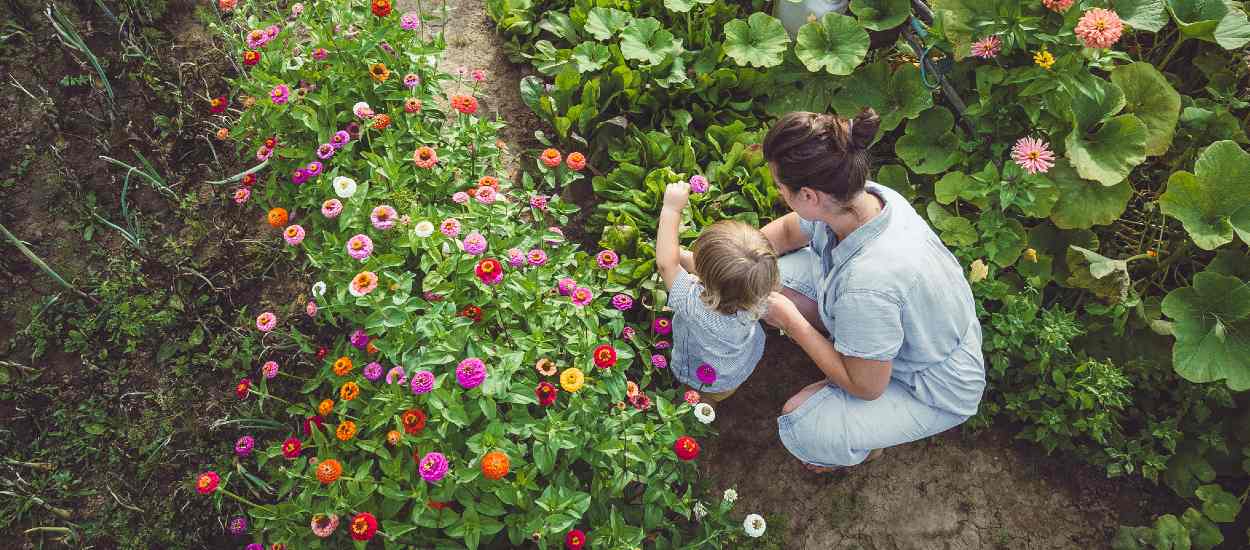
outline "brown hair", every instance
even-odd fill
[[[764,315],[769,294],[780,287],[780,273],[777,264],[777,255],[771,244],[758,229],[740,221],[727,220],[716,223],[704,230],[696,240],[693,246],[695,270],[704,287],[701,299],[708,308],[729,315],[743,310],[757,318]]]
[[[874,109],[866,108],[852,119],[830,114],[807,112],[791,112],[781,117],[770,129],[763,142],[764,159],[775,167],[777,182],[795,190],[807,187],[827,193],[840,202],[849,202],[863,190],[869,171],[868,149],[881,123]]]

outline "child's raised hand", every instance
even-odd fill
[[[663,199],[663,206],[667,208],[672,208],[680,211],[685,207],[689,200],[690,188],[689,182],[682,181],[668,184]]]

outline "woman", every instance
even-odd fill
[[[826,376],[789,398],[778,420],[780,437],[788,450],[816,472],[854,465],[880,455],[880,449],[928,437],[963,423],[976,412],[985,386],[980,327],[971,291],[958,261],[904,198],[888,188],[866,181],[869,169],[868,148],[880,124],[871,108],[852,119],[801,111],[783,116],[770,130],[762,146],[779,193],[793,211],[761,229],[779,254],[791,253],[780,259],[784,290],[771,298],[767,320],[795,339]]]

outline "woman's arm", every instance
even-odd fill
[[[799,225],[800,219],[796,213],[791,212],[767,224],[761,231],[770,242],[778,255],[781,255],[800,248],[809,244],[811,240],[810,236],[805,235]]]
[[[689,185],[687,182],[669,183],[663,199],[663,205],[658,224],[656,246],[656,262],[657,270],[664,282],[666,289],[671,289],[681,271],[681,252],[678,235],[680,228],[682,211],[688,202],[689,192]]]
[[[837,351],[831,342],[805,319],[791,301],[778,293],[774,293],[770,300],[768,315],[770,323],[779,326],[802,348],[829,380],[857,398],[870,401],[882,396],[889,382],[893,363],[846,356]]]

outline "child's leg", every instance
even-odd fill
[[[735,388],[722,392],[700,392],[701,400],[712,403],[719,403],[733,395],[737,390],[739,388]]]

